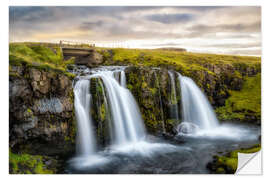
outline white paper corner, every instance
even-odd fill
[[[238,166],[235,174],[244,175],[261,175],[262,173],[262,166],[261,161],[262,163],[261,154],[261,150],[255,153],[238,153]]]

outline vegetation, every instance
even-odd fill
[[[152,50],[140,49],[130,49],[116,48],[110,50],[112,55],[112,61],[124,62],[136,65],[151,66],[155,67],[162,66],[174,66],[175,68],[180,67],[190,70],[194,69],[199,70],[208,70],[203,66],[206,64],[230,64],[235,65],[243,63],[249,65],[254,65],[260,63],[260,58],[258,57],[242,56],[224,55],[206,54],[186,52],[172,51],[165,50],[161,49]],[[99,51],[107,58],[111,55],[104,48],[100,48]]]
[[[242,89],[239,91],[229,91],[230,95],[230,97],[226,100],[225,104],[226,105],[216,109],[216,111],[219,116],[220,120],[228,120],[237,119],[241,121],[246,120],[244,119],[248,116],[256,116],[253,118],[260,119],[261,115],[261,73],[260,73],[253,77],[247,77]]]
[[[15,154],[10,151],[9,150],[9,155],[10,173],[13,174],[50,174],[55,173],[55,170],[49,169],[48,168],[44,163],[43,161],[44,159],[42,156],[38,155],[20,154]]]
[[[48,71],[49,70],[53,70],[59,72],[61,72],[69,76],[73,77],[74,75],[71,74],[66,71],[69,64],[74,64],[74,60],[72,59],[65,61],[63,59],[62,52],[61,54],[61,49],[57,46],[50,47],[38,44],[33,43],[29,44],[25,43],[10,43],[9,46],[9,62],[10,66],[20,66],[25,65],[29,67],[36,67],[36,68]]]
[[[261,149],[261,145],[259,144],[257,144],[250,148],[244,149],[235,150],[231,152],[224,156],[215,156],[214,159],[215,159],[214,162],[216,173],[235,173],[237,169],[238,161],[238,152],[241,153],[253,153],[257,152]]]

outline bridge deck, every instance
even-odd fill
[[[64,56],[79,56],[90,55],[94,50],[95,49],[89,48],[80,48],[66,47],[62,47],[62,51]]]

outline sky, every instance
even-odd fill
[[[261,56],[261,8],[252,6],[216,6],[193,6],[189,7],[181,6],[166,7],[150,6],[119,6],[79,7],[73,6],[67,7],[55,6],[11,6],[9,9],[9,36],[10,42],[32,41],[45,42],[57,42],[64,40],[76,43],[94,43],[98,46],[109,47],[138,48],[142,48],[147,49],[167,47],[184,48],[192,52],[243,55]]]

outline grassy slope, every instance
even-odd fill
[[[166,65],[173,66],[177,69],[181,67],[188,70],[193,70],[191,69],[200,70],[209,70],[201,66],[207,63],[214,64],[236,64],[243,63],[247,65],[252,66],[260,63],[260,58],[258,57],[243,56],[223,55],[208,54],[204,54],[185,52],[172,51],[158,50],[132,49],[126,49],[116,48],[112,49],[113,57],[113,61],[117,61],[130,63],[134,65],[153,66],[161,66]],[[103,54],[108,57],[110,53],[103,51]],[[100,51],[104,50],[101,47]]]
[[[73,76],[72,74],[67,72],[66,69],[67,65],[75,62],[72,59],[64,62],[61,51],[59,47],[55,47],[55,53],[54,50],[48,47],[39,45],[32,44],[18,43],[10,43],[9,46],[9,61],[10,65],[19,66],[23,65],[36,67],[36,68],[48,71],[48,70],[52,70],[64,73],[69,76]]]
[[[226,101],[225,106],[219,108],[218,107],[216,111],[220,118],[224,120],[237,119],[241,120],[245,120],[245,116],[251,114],[257,116],[259,119],[261,115],[261,75],[260,73],[255,76],[256,77],[249,77],[248,79],[247,77],[242,89],[239,91],[230,91],[230,96]]]

